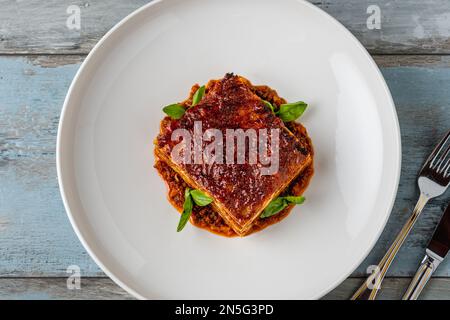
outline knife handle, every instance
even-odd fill
[[[426,251],[427,253],[424,258],[402,299],[405,300],[417,300],[424,287],[425,287],[432,275],[443,259],[435,254],[431,251],[427,249]]]

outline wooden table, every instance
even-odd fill
[[[79,242],[68,221],[59,194],[55,164],[55,143],[59,116],[65,95],[73,77],[86,55],[103,34],[124,17],[148,1],[142,0],[34,0],[20,1],[0,0],[0,299],[103,299],[108,298],[127,299],[131,297],[107,278],[90,258]],[[347,299],[363,280],[368,265],[374,264],[380,259],[407,218],[415,202],[418,192],[415,181],[417,172],[427,154],[450,126],[450,2],[446,0],[328,0],[312,2],[342,22],[369,50],[382,70],[394,98],[402,132],[403,160],[401,179],[396,202],[388,224],[377,244],[355,273],[325,298]],[[390,270],[380,298],[396,299],[400,298],[424,253],[424,249],[449,197],[442,197],[431,202],[409,237]],[[441,265],[421,298],[450,299],[450,259]],[[82,277],[80,290],[68,290],[66,286],[67,268],[71,265],[79,265]],[[81,13],[81,30],[66,27],[69,5],[78,5]],[[368,28],[367,19],[372,15],[367,13],[369,5],[377,5],[381,13],[381,29]]]

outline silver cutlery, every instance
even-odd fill
[[[427,247],[426,254],[419,267],[417,272],[403,297],[403,300],[416,300],[431,277],[439,265],[445,258],[450,248],[450,204],[446,209],[434,233],[432,238]]]
[[[440,142],[433,151],[427,160],[419,173],[418,184],[420,191],[420,195],[417,203],[411,215],[387,252],[378,265],[374,272],[362,285],[351,298],[353,300],[374,300],[381,286],[381,284],[392,262],[421,213],[424,207],[429,200],[441,195],[445,192],[449,185],[450,181],[450,131],[448,131],[444,138]]]

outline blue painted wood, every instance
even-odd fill
[[[72,78],[79,67],[81,58],[73,57],[5,57],[0,57],[0,255],[0,276],[65,276],[66,267],[73,264],[80,265],[83,276],[99,276],[103,274],[88,256],[80,244],[70,226],[60,199],[56,178],[55,161],[55,143],[58,119],[63,100]],[[387,61],[381,61],[382,69],[395,100],[401,125],[403,148],[403,167],[398,196],[391,218],[379,241],[370,255],[353,275],[358,276],[364,275],[367,265],[379,261],[407,217],[414,204],[417,191],[415,184],[416,174],[423,160],[446,129],[450,121],[450,94],[447,89],[450,78],[450,64],[444,59],[437,63],[423,59],[418,62],[408,62],[411,66],[397,66],[397,57]],[[389,272],[389,276],[408,276],[414,273],[423,251],[446,202],[444,196],[429,205],[409,238]],[[438,270],[437,276],[450,276],[450,261],[446,261]]]
[[[64,275],[67,267],[73,264],[79,265],[85,274],[94,275],[102,274],[83,249],[74,233],[64,212],[58,189],[55,162],[55,143],[60,110],[67,90],[79,64],[66,65],[53,68],[46,68],[32,64],[29,60],[22,58],[8,58],[2,57],[0,63],[0,276],[33,276]]]

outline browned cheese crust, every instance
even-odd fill
[[[251,220],[246,229],[235,226],[239,220],[244,221],[246,217],[235,216],[231,218],[223,215],[222,208],[212,205],[204,207],[194,206],[190,221],[194,225],[220,235],[230,237],[247,235],[261,230],[272,224],[279,222],[289,214],[294,206],[289,206],[276,215],[263,219],[258,217],[264,207],[278,195],[302,195],[308,185],[313,173],[313,147],[305,128],[300,124],[293,122],[284,124],[260,103],[262,99],[271,102],[276,108],[287,101],[277,95],[276,91],[266,86],[253,86],[246,78],[234,76],[228,76],[221,80],[213,80],[208,83],[205,97],[199,105],[189,109],[194,109],[200,106],[192,116],[188,114],[193,111],[188,110],[181,120],[175,120],[165,117],[161,122],[161,130],[160,134],[155,142],[156,168],[168,187],[168,198],[171,204],[181,213],[184,201],[184,192],[187,187],[200,189],[215,199],[232,208],[248,207],[249,203],[254,207],[261,204],[255,216],[247,217],[247,221]],[[285,171],[280,174],[285,176],[284,184],[274,179],[267,181],[267,185],[273,184],[267,193],[267,186],[257,190],[261,193],[261,197],[252,197],[252,189],[247,188],[252,181],[251,177],[246,176],[246,172],[238,169],[237,164],[234,173],[245,178],[236,180],[236,176],[230,178],[229,183],[238,186],[241,190],[233,193],[233,188],[224,190],[217,190],[209,181],[213,176],[193,182],[191,178],[200,165],[188,165],[188,170],[182,170],[171,162],[168,156],[172,143],[170,134],[177,128],[189,128],[193,121],[199,119],[196,114],[203,114],[199,121],[206,122],[212,113],[217,121],[207,122],[212,129],[216,125],[224,127],[223,122],[229,121],[224,125],[232,125],[232,121],[236,122],[233,127],[239,128],[254,127],[264,128],[276,127],[283,129],[285,142],[283,152],[280,146],[280,172],[285,165]],[[253,103],[252,107],[244,109],[247,113],[239,115],[241,119],[220,117],[218,113],[225,112],[230,117],[230,112],[239,112],[240,108],[230,110],[216,109],[211,113],[204,115],[206,109],[210,109],[219,103],[223,103],[220,98],[210,99],[216,94],[225,94],[229,96],[234,86],[242,86],[246,88],[244,95],[251,97],[245,103]],[[187,107],[191,105],[193,95],[199,86],[194,84],[188,99],[181,103]],[[255,123],[248,123],[245,119],[250,116],[259,120]],[[232,79],[231,88],[223,88],[228,85],[223,83],[225,79]],[[221,174],[219,181],[224,181],[223,172]],[[294,157],[294,161],[289,163],[289,157]],[[254,108],[258,112],[248,114]],[[243,96],[234,97],[242,101]],[[219,93],[222,89],[226,93]],[[290,144],[294,147],[287,148]],[[209,128],[204,126],[203,130]],[[200,184],[195,183],[200,180]]]

